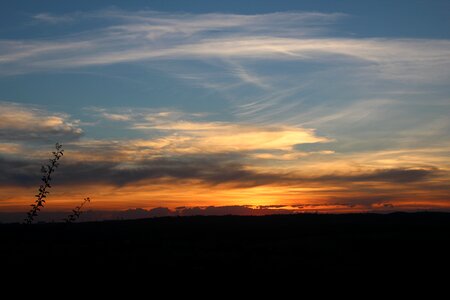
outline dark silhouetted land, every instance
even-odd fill
[[[231,272],[237,274],[275,274],[294,270],[300,274],[366,274],[374,272],[383,272],[391,274],[422,272],[450,269],[450,213],[396,213],[384,215],[379,214],[313,215],[308,214],[258,217],[217,216],[199,217],[173,217],[123,221],[110,221],[68,224],[59,223],[37,224],[33,225],[7,224],[0,225],[2,270],[18,272],[29,269],[30,261],[37,256],[33,270],[49,269],[63,274],[75,264],[77,269],[88,270],[92,273],[101,272],[132,272],[145,270],[154,274],[188,274],[198,272],[207,274]]]

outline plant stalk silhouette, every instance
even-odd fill
[[[87,203],[91,201],[92,200],[88,197],[83,199],[85,200],[78,206],[74,209],[72,210],[72,214],[71,214],[66,218],[63,220],[67,223],[71,223],[74,222],[79,218],[83,211],[82,210],[83,206]]]
[[[56,142],[55,147],[55,151],[52,152],[53,158],[49,159],[49,164],[43,165],[41,167],[41,173],[43,173],[41,180],[42,180],[43,184],[41,184],[38,190],[38,194],[35,195],[36,198],[35,203],[31,204],[31,208],[26,217],[24,223],[28,224],[32,223],[35,217],[37,217],[38,213],[44,206],[47,197],[50,192],[47,190],[51,188],[50,182],[52,173],[56,170],[60,163],[58,162],[63,155],[64,150],[62,149],[62,145]]]

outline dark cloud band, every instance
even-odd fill
[[[248,187],[266,185],[302,185],[326,183],[338,183],[347,184],[351,183],[372,182],[404,184],[426,182],[433,178],[444,176],[440,170],[431,168],[427,169],[381,169],[370,172],[355,174],[340,174],[312,177],[295,173],[260,172],[249,169],[237,159],[218,154],[200,156],[182,156],[170,158],[161,158],[136,162],[131,165],[123,164],[119,162],[105,161],[78,162],[67,160],[63,163],[55,176],[55,181],[64,185],[93,184],[104,184],[116,186],[123,186],[129,184],[137,184],[144,180],[146,185],[153,180],[156,184],[159,179],[170,179],[175,183],[181,180],[198,180],[208,185],[229,184],[238,187]],[[0,177],[1,185],[27,186],[34,185],[39,181],[40,162],[36,160],[31,161],[0,158],[0,167],[2,171]]]

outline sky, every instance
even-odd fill
[[[64,211],[72,208],[88,196],[92,199],[89,209],[107,211],[164,207],[174,211],[208,207],[241,208],[246,212],[333,212],[450,210],[450,1],[101,1],[19,1],[0,3],[0,187],[0,212],[20,212],[28,209],[40,183],[40,166],[46,163],[56,142],[63,143],[65,154],[53,178],[51,191],[45,210]]]

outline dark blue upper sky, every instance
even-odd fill
[[[223,1],[193,0],[189,1],[177,0],[170,1],[164,0],[140,1],[133,0],[127,1],[94,1],[90,0],[68,1],[58,1],[52,0],[32,1],[16,0],[2,3],[0,13],[0,37],[10,37],[15,34],[30,34],[32,33],[21,32],[20,28],[30,15],[43,12],[58,14],[71,13],[75,11],[90,11],[114,7],[126,10],[141,10],[145,9],[170,12],[180,12],[203,13],[215,12],[243,14],[257,14],[288,11],[314,11],[330,13],[340,12],[352,15],[352,22],[340,26],[342,30],[341,34],[352,34],[369,37],[411,37],[450,38],[450,1],[444,0],[388,0],[368,1],[348,0],[336,1],[318,0],[314,1],[288,0],[235,0]],[[15,29],[15,25],[20,27]]]

